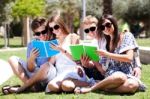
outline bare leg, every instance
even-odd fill
[[[61,81],[55,81],[55,79],[51,81],[48,83],[48,88],[50,91],[51,92],[57,92],[55,93],[61,92],[62,88],[61,90]]]
[[[110,76],[101,81],[97,83],[93,86],[90,88],[81,88],[81,93],[85,93],[99,89],[102,90],[116,88],[122,85],[127,79],[126,75],[124,73],[118,72],[113,73],[111,76]]]
[[[62,82],[61,87],[63,91],[68,92],[73,92],[73,90],[74,90],[76,86],[81,87],[81,86],[84,87],[89,86],[89,83],[82,81],[77,80],[69,78],[63,81]]]
[[[17,61],[16,56],[11,56],[8,61],[12,69],[16,76],[20,78],[21,81],[23,81],[23,83],[26,83],[28,79],[28,78],[25,73],[23,69],[18,62],[18,59]]]
[[[127,79],[125,83],[119,87],[117,88],[108,90],[109,92],[122,93],[135,93],[139,86],[139,84],[136,80],[132,79]]]
[[[45,79],[46,79],[47,75],[49,71],[49,64],[48,63],[44,63],[46,64],[42,65],[40,69],[38,70],[40,71],[36,71],[38,72],[34,74],[27,82],[28,83],[26,83],[21,87],[18,89],[18,92],[22,92],[23,91],[27,88],[31,86],[37,82],[41,81]]]

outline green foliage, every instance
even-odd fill
[[[94,2],[93,4],[93,0],[86,0],[87,2],[86,1],[87,10],[86,8],[87,12],[86,10],[87,14],[88,15],[92,15],[98,17],[100,17],[101,16],[103,11],[102,12],[103,8],[102,10],[103,6],[102,4],[103,0],[94,0]]]
[[[115,14],[118,18],[122,18],[124,21],[128,22],[128,23],[130,26],[135,23],[143,22],[144,24],[144,29],[146,30],[146,34],[147,36],[149,35],[150,37],[150,24],[149,26],[150,22],[150,0],[113,0],[113,8],[114,16]]]
[[[79,18],[80,14],[79,16],[80,12],[79,14],[80,8],[80,4],[81,4],[79,0],[58,0],[56,1],[55,1],[48,3],[47,4],[46,10],[47,16],[55,15],[56,14],[60,14],[63,18],[65,22],[71,31],[72,32],[73,32],[75,28],[74,26],[77,26],[78,23],[78,27],[79,26],[80,16]],[[77,20],[79,22],[74,22]]]
[[[15,4],[12,8],[12,16],[16,18],[18,17],[22,18],[20,17],[31,16],[33,17],[34,16],[38,16],[44,13],[45,9],[45,0],[16,0]]]
[[[12,18],[11,17],[10,13],[12,5],[15,0],[0,0],[0,25],[4,24],[3,23],[3,22],[7,22],[7,23],[11,21]]]

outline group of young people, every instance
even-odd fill
[[[31,26],[34,36],[34,40],[39,40],[46,41],[50,40],[57,39],[59,45],[52,45],[51,47],[55,50],[61,51],[57,55],[47,58],[38,58],[39,53],[38,49],[33,47],[32,43],[29,43],[27,47],[27,62],[23,61],[20,57],[14,56],[10,57],[8,61],[17,77],[19,77],[23,84],[22,86],[4,86],[1,91],[5,94],[16,93],[20,93],[26,91],[35,91],[33,92],[41,91],[45,91],[47,93],[55,92],[53,93],[64,92],[85,93],[99,89],[104,91],[120,93],[134,93],[137,91],[145,91],[145,85],[140,81],[141,73],[141,66],[139,56],[138,47],[136,42],[133,36],[130,32],[123,33],[119,33],[116,19],[111,15],[104,15],[98,20],[94,17],[90,15],[84,18],[81,26],[88,37],[92,41],[91,44],[98,46],[97,54],[101,57],[99,62],[92,61],[88,56],[82,55],[80,62],[74,61],[71,54],[69,46],[75,44],[80,44],[80,39],[78,35],[74,33],[70,33],[66,25],[60,16],[51,16],[47,21],[45,18],[37,18],[33,20]]]

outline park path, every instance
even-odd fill
[[[1,59],[0,60],[0,86],[2,84],[10,78],[13,74],[13,72],[8,62]]]
[[[6,81],[12,76],[14,75],[12,70],[8,62],[4,60],[0,59],[0,86],[2,84]],[[0,49],[0,52],[11,51],[16,51],[24,49],[26,49],[26,47],[21,47],[23,48],[7,48],[3,49],[5,48]]]

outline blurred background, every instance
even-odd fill
[[[150,36],[150,0],[97,0],[0,0],[0,48],[15,47],[22,47],[27,45],[27,44],[32,38],[30,26],[32,19],[38,16],[43,16],[47,18],[48,18],[52,15],[56,14],[60,14],[61,15],[68,26],[71,32],[78,33],[82,39],[84,39],[84,35],[80,35],[80,34],[84,34],[80,32],[80,24],[83,18],[87,15],[92,15],[97,17],[97,18],[101,17],[102,14],[111,14],[115,16],[117,18],[120,32],[127,30],[131,31],[136,38],[149,38]]]

